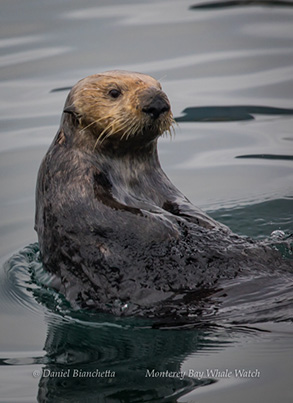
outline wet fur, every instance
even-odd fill
[[[165,112],[157,119],[150,118],[143,110],[158,93],[165,103],[169,103],[158,82],[151,77],[137,73],[119,72],[106,72],[80,81],[71,91],[66,102],[59,130],[40,167],[36,195],[36,227],[42,257],[45,268],[56,275],[55,287],[74,305],[121,315],[134,315],[164,317],[169,315],[186,317],[199,312],[208,297],[221,288],[222,281],[240,276],[268,275],[283,266],[290,267],[277,252],[268,247],[235,235],[225,226],[215,221],[193,205],[170,181],[161,169],[157,153],[157,138],[172,127],[172,111]],[[121,91],[122,96],[112,100],[108,92],[115,88]]]

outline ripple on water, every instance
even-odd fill
[[[53,402],[65,396],[69,399],[81,399],[81,389],[87,390],[108,396],[118,393],[127,396],[139,387],[140,402],[145,400],[144,396],[151,396],[156,399],[172,396],[176,398],[193,390],[214,383],[215,379],[201,379],[170,377],[163,378],[152,376],[146,378],[146,370],[170,371],[179,374],[182,360],[186,357],[199,351],[209,353],[218,351],[232,344],[232,329],[219,329],[215,327],[198,327],[192,331],[181,329],[180,336],[176,329],[153,329],[151,321],[128,318],[117,318],[106,315],[73,310],[60,295],[49,287],[54,278],[43,270],[39,257],[38,244],[32,244],[10,258],[5,265],[5,286],[10,300],[16,300],[18,304],[34,313],[38,310],[46,316],[48,329],[44,347],[45,355],[34,352],[1,353],[0,366],[24,366],[43,365],[39,385],[39,395],[51,393]],[[45,373],[67,373],[72,375],[73,370],[93,372],[97,370],[102,371],[109,370],[115,375],[110,384],[108,379],[102,378],[97,382],[89,377],[78,377],[78,381],[70,375],[61,385],[60,378],[46,377]]]
[[[45,307],[50,313],[48,320],[54,326],[57,315],[70,322],[74,321],[77,325],[93,328],[122,328],[127,329],[137,325],[136,321],[130,318],[124,319],[115,318],[108,315],[82,310],[78,308],[73,309],[63,296],[54,290],[55,276],[44,270],[40,257],[38,245],[37,243],[28,246],[11,257],[4,265],[6,276],[4,289],[10,300],[16,301],[20,304],[36,314],[44,313]],[[257,284],[263,284],[263,273],[258,277],[249,277],[245,280],[241,279],[230,280],[223,286],[223,290],[215,294],[212,298],[212,305],[217,301],[218,306],[211,309],[206,308],[204,317],[195,317],[193,323],[188,322],[188,326],[197,327],[218,324],[236,323],[241,324],[240,312],[242,317],[246,315],[244,323],[253,323],[272,320],[292,320],[292,316],[288,310],[293,296],[291,290],[292,286],[291,273],[287,275],[271,274],[267,277],[265,290]],[[284,254],[292,258],[292,237],[288,237],[283,231],[274,232],[272,237],[262,241],[271,245],[282,246]],[[138,319],[139,327],[160,327],[160,325],[147,320]],[[167,327],[171,328],[175,326],[184,328],[186,324],[169,323]],[[258,315],[261,310],[266,311],[264,316]],[[258,307],[254,304],[258,301]],[[282,306],[284,309],[282,318]]]
[[[234,208],[225,208],[214,211],[209,211],[210,215],[217,220],[225,224],[236,233],[247,236],[259,239],[267,239],[269,243],[273,243],[274,239],[270,239],[271,234],[275,231],[283,231],[284,235],[281,240],[283,240],[285,245],[287,237],[289,241],[288,250],[285,256],[290,257],[290,237],[293,233],[292,200],[291,196],[287,198],[270,200],[269,200],[253,204],[241,205]]]

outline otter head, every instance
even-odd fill
[[[121,143],[138,144],[142,145],[150,142],[171,129],[173,120],[169,101],[159,82],[150,76],[144,74],[122,71],[110,71],[87,77],[78,82],[71,91],[65,104],[64,113],[75,116],[74,123],[76,127],[75,136],[91,135],[94,140],[94,148],[101,148],[106,145],[119,143],[121,148]]]

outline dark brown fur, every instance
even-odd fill
[[[237,236],[226,227],[215,221],[193,205],[170,181],[162,170],[157,156],[157,138],[172,127],[172,115],[168,99],[157,80],[143,74],[113,71],[91,76],[74,85],[67,99],[59,130],[41,165],[38,178],[36,197],[36,229],[43,261],[45,268],[55,274],[58,281],[57,287],[73,304],[117,314],[155,316],[173,315],[186,317],[202,308],[206,298],[220,288],[222,281],[239,276],[273,272],[280,266],[287,266],[278,253],[263,245]]]

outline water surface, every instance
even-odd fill
[[[284,309],[279,317],[266,313],[266,321],[261,323],[239,319],[237,325],[226,320],[212,325],[201,324],[190,329],[169,328],[157,329],[145,321],[74,312],[60,296],[44,286],[47,279],[39,261],[34,229],[34,190],[38,166],[57,130],[68,88],[84,76],[109,69],[130,69],[150,74],[159,79],[170,99],[178,123],[175,139],[161,138],[159,145],[161,163],[168,176],[193,202],[240,234],[264,239],[277,229],[288,235],[293,232],[292,104],[293,84],[293,10],[291,1],[233,1],[221,2],[178,0],[144,1],[76,1],[2,0],[0,13],[1,169],[1,265],[0,402],[8,402],[44,402],[132,402],[155,401],[203,402],[292,401],[292,305],[286,290],[278,294]],[[97,371],[115,373],[114,377],[73,377],[73,370],[92,372]],[[259,371],[259,377],[235,377],[235,370]],[[183,377],[145,376],[152,371],[164,373],[185,373]],[[63,373],[71,376],[46,377],[48,371]],[[261,302],[261,289],[257,289],[254,299]],[[217,377],[216,368],[227,376]],[[190,377],[190,369],[199,376]],[[271,299],[277,300],[272,289]]]

